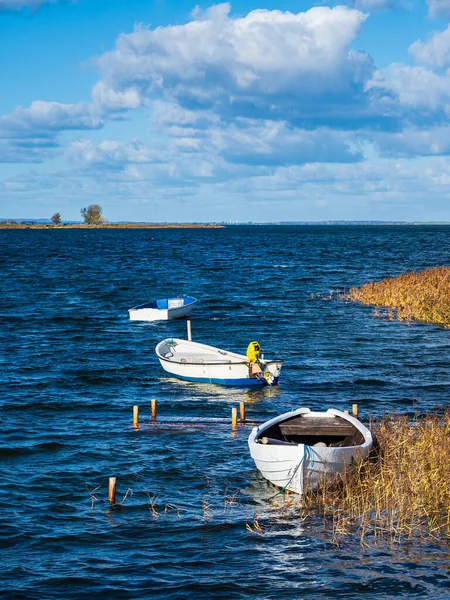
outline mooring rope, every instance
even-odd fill
[[[291,482],[304,461],[309,457],[311,461],[311,468],[314,464],[314,452],[310,446],[304,443],[304,452],[302,457],[299,462],[295,468],[293,473],[289,480],[282,489],[277,492],[272,496],[267,499],[271,500],[281,494],[284,493]]]

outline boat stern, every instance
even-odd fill
[[[265,384],[268,385],[273,386],[278,384],[278,381],[281,374],[282,362],[281,360],[277,361],[269,361],[262,363],[263,369],[262,375],[265,381]]]

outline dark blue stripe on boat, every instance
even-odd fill
[[[262,379],[253,378],[235,379],[228,379],[206,378],[196,378],[172,374],[167,375],[184,380],[199,383],[209,383],[226,386],[227,387],[260,387],[266,385],[268,385],[266,381]],[[277,385],[279,379],[275,379],[272,385]]]

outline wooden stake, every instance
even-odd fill
[[[353,417],[358,418],[358,404],[353,404],[352,407],[352,413]]]
[[[348,411],[347,409],[343,411],[345,415],[346,413],[348,416],[349,413],[349,409]]]
[[[109,504],[115,504],[116,498],[116,477],[109,477],[108,499]]]
[[[133,425],[134,427],[138,427],[139,423],[139,408],[136,404],[134,407],[133,405]]]
[[[238,429],[237,428],[237,409],[238,408],[234,407],[232,409],[232,430]]]
[[[188,341],[192,341],[191,326],[191,320],[189,319],[187,319],[187,337]]]
[[[157,411],[156,406],[156,399],[151,399],[151,414],[152,420],[156,420]]]
[[[240,407],[240,418],[241,422],[244,422],[245,420],[245,402],[243,401],[241,401],[239,405]]]

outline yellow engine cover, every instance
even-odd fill
[[[260,346],[258,342],[250,342],[247,349],[246,354],[246,355],[248,359],[251,363],[255,363],[257,360],[260,353]]]

